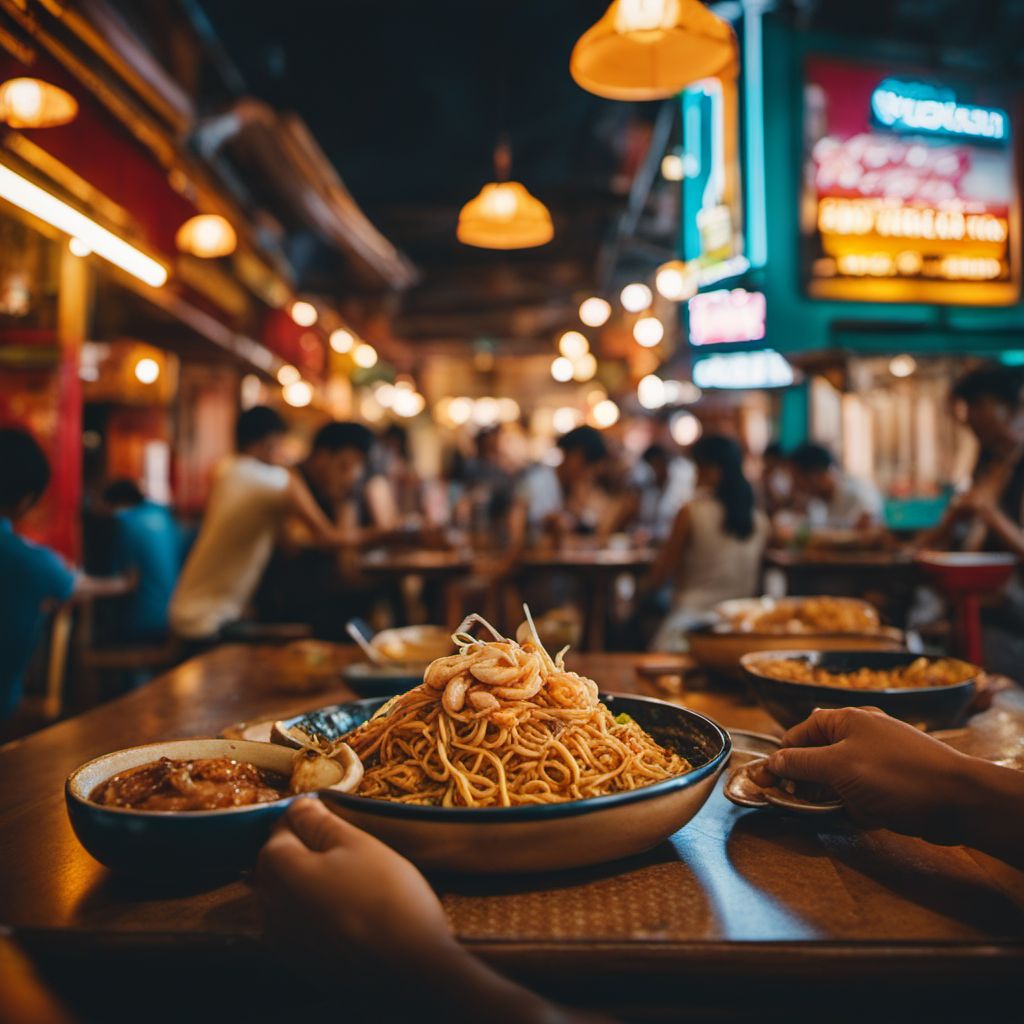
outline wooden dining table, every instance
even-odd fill
[[[862,831],[842,816],[788,816],[778,811],[739,809],[725,800],[719,788],[684,829],[648,853],[617,863],[542,876],[437,878],[433,880],[460,941],[501,970],[564,1001],[622,1014],[630,1019],[774,1020],[773,1008],[790,1021],[819,1009],[828,1020],[845,1020],[904,999],[922,1020],[978,1008],[1024,976],[1024,873],[969,848],[938,846],[887,831]],[[36,967],[43,985],[86,1019],[112,1020],[111,991],[158,1003],[170,1019],[201,1019],[188,1000],[189,988],[213,978],[207,1009],[260,1020],[296,1007],[295,981],[279,955],[262,944],[257,900],[247,879],[203,884],[172,878],[143,883],[114,875],[86,854],[71,830],[64,805],[63,780],[77,765],[113,749],[170,738],[214,736],[238,723],[263,720],[354,698],[339,673],[357,654],[340,646],[330,654],[338,671],[307,679],[283,668],[282,648],[232,645],[195,657],[124,697],[0,748],[0,925]],[[660,694],[654,655],[570,654],[568,666],[595,678],[606,692]],[[685,675],[676,700],[732,729],[777,732],[772,720],[738,690],[689,691]],[[299,990],[304,1009],[316,1001]],[[131,1020],[165,1019],[147,1012]]]

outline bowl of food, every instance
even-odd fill
[[[91,760],[71,773],[65,783],[66,803],[71,825],[80,842],[93,857],[112,869],[158,878],[195,874],[228,875],[253,864],[276,819],[299,793],[335,786],[357,785],[362,767],[341,755],[338,760],[269,743],[222,739],[188,739],[148,744],[119,750]]]
[[[451,653],[453,648],[450,630],[434,625],[414,625],[383,630],[375,634],[370,641],[370,645],[380,658],[389,662],[405,666],[411,665],[424,667],[430,662]]]
[[[389,844],[427,870],[504,873],[557,870],[613,860],[647,850],[683,827],[705,803],[732,749],[728,734],[711,720],[689,710],[648,698],[599,695],[597,683],[567,669],[561,656],[553,660],[537,639],[520,644],[495,632],[485,641],[460,632],[458,653],[431,663],[420,685],[388,701],[366,700],[337,706],[278,723],[279,736],[347,743],[363,762],[364,776],[357,789],[320,794],[338,814]]]
[[[807,718],[814,709],[870,705],[921,728],[936,729],[952,726],[961,719],[976,693],[980,668],[954,658],[929,658],[907,653],[857,650],[839,651],[792,650],[745,654],[741,663],[758,701],[783,726],[787,728]]]
[[[766,597],[726,601],[715,607],[713,621],[689,632],[690,653],[702,668],[721,675],[741,675],[741,657],[752,652],[791,649],[797,637],[802,648],[819,650],[903,651],[906,644],[902,631],[881,625],[877,610],[867,602],[858,599],[817,596],[779,599]]]

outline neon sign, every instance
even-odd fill
[[[1006,113],[1001,109],[959,103],[951,89],[887,78],[876,87],[871,96],[871,114],[879,125],[892,130],[997,141],[1004,141],[1009,133],[1009,121]]]
[[[795,377],[792,367],[780,353],[771,348],[759,351],[717,354],[701,359],[693,365],[693,383],[703,389],[746,389],[776,387],[785,387],[793,384]]]
[[[766,301],[764,294],[739,288],[730,290],[725,289],[699,294],[688,300],[690,343],[697,346],[704,345],[757,341],[765,337]]]

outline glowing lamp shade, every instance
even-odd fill
[[[656,272],[655,283],[658,293],[663,297],[671,301],[679,302],[687,300],[696,294],[698,282],[696,274],[690,271],[686,263],[680,260],[673,260],[661,265]]]
[[[355,345],[355,337],[349,330],[342,328],[337,328],[329,335],[329,342],[332,350],[340,354],[345,354],[351,351]]]
[[[32,77],[20,77],[5,81],[0,87],[0,121],[6,122],[11,128],[43,128],[63,125],[73,120],[78,113],[78,105],[74,97],[64,90],[50,83]]]
[[[685,87],[701,79],[722,74],[735,67],[738,59],[736,43],[732,28],[697,0],[613,0],[602,18],[577,41],[570,58],[570,72],[576,83],[589,92],[609,99],[633,101],[663,99],[675,96]]]
[[[653,373],[644,377],[638,382],[637,391],[638,401],[643,408],[650,410],[655,410],[662,407],[666,402],[666,393],[665,381]]]
[[[630,312],[637,313],[649,307],[653,297],[650,288],[642,283],[632,283],[625,286],[620,293],[620,300],[624,309]]]
[[[160,375],[161,369],[159,363],[155,360],[145,356],[137,361],[134,368],[134,374],[137,380],[144,385],[148,385],[156,382]]]
[[[289,314],[296,325],[303,327],[310,327],[316,324],[318,317],[318,312],[316,308],[312,303],[302,300],[295,300],[289,308]]]
[[[894,356],[889,363],[889,371],[894,377],[901,378],[905,378],[910,376],[917,370],[917,363],[913,356],[906,354]]]
[[[79,241],[84,247],[152,287],[161,287],[167,280],[167,270],[163,265],[48,192],[42,189],[4,165],[0,163],[0,197]]]
[[[558,344],[560,354],[571,360],[577,360],[589,351],[589,343],[585,336],[576,331],[567,331],[560,338]]]
[[[222,216],[215,214],[199,214],[185,221],[179,228],[175,237],[175,243],[179,250],[200,258],[219,258],[231,254],[237,246],[237,235],[231,224]]]
[[[487,183],[478,195],[464,205],[458,217],[457,239],[465,244],[488,249],[516,249],[540,246],[550,241],[554,235],[550,213],[545,205],[533,196],[518,181]]]
[[[353,351],[352,356],[353,360],[358,367],[365,369],[369,369],[376,365],[378,359],[378,355],[375,349],[370,345],[366,343],[360,343]]]
[[[633,336],[637,343],[643,347],[653,347],[660,343],[664,336],[664,324],[656,317],[649,316],[638,319],[633,328]]]
[[[593,296],[583,301],[578,309],[581,322],[590,327],[599,327],[604,325],[611,316],[611,306],[605,299]]]
[[[283,388],[283,397],[286,403],[293,407],[300,408],[308,406],[312,402],[313,392],[312,386],[306,381],[300,379],[289,384]]]
[[[620,419],[620,411],[618,405],[610,399],[605,399],[597,404],[593,409],[592,414],[595,424],[601,429],[607,428],[615,424]]]
[[[686,447],[696,442],[700,437],[703,431],[701,422],[691,413],[683,412],[674,417],[670,424],[670,433],[674,441],[682,447]]]
[[[574,366],[571,360],[563,356],[559,356],[552,361],[551,368],[551,375],[555,381],[562,382],[566,382],[572,379],[574,371]]]

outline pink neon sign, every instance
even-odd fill
[[[733,290],[724,289],[698,294],[689,300],[689,331],[691,344],[695,346],[755,341],[765,338],[766,302],[764,294],[738,288]]]

